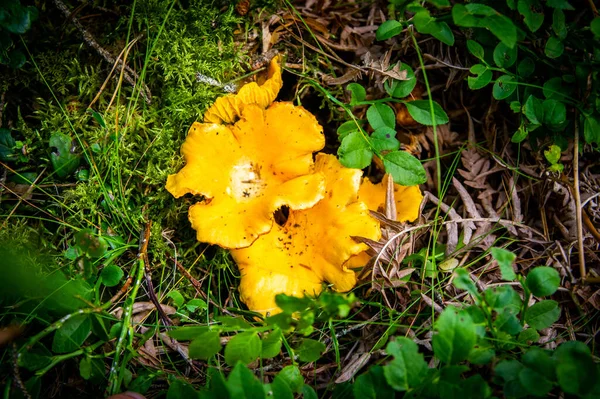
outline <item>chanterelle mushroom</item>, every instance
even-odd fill
[[[333,155],[317,154],[315,170],[325,175],[326,189],[324,198],[311,208],[299,211],[291,211],[284,226],[275,225],[271,231],[257,239],[250,247],[230,251],[241,272],[240,293],[242,299],[250,309],[261,313],[276,312],[275,295],[281,293],[297,296],[318,294],[321,290],[323,281],[329,282],[336,291],[349,291],[356,284],[356,277],[353,271],[347,269],[344,264],[350,257],[363,251],[368,247],[353,240],[350,236],[360,236],[378,240],[381,234],[378,222],[369,216],[369,212],[366,204],[357,200],[362,171],[355,169],[349,169],[342,166]]]
[[[181,149],[187,165],[176,174],[168,177],[166,189],[177,198],[189,193],[204,196],[204,200],[190,207],[189,218],[199,241],[216,244],[226,248],[240,248],[249,246],[261,235],[270,231],[273,224],[273,213],[284,205],[295,211],[311,207],[323,197],[325,186],[323,173],[313,173],[313,153],[323,148],[325,142],[321,127],[313,115],[303,108],[284,102],[270,104],[274,99],[281,85],[281,73],[277,58],[269,68],[270,77],[263,86],[252,83],[243,87],[237,95],[225,96],[229,100],[219,101],[206,113],[205,120],[228,123],[240,118],[234,125],[211,123],[194,123]]]

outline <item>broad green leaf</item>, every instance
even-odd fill
[[[294,394],[289,386],[285,380],[281,378],[278,373],[273,380],[273,382],[264,386],[265,391],[268,397],[278,398],[285,399],[294,399]]]
[[[209,326],[181,326],[167,331],[167,335],[175,339],[185,341],[194,339],[199,336],[209,331]]]
[[[482,27],[488,28],[499,40],[510,48],[512,48],[516,45],[517,39],[517,31],[515,26],[513,22],[507,17],[503,15],[492,15],[484,20]]]
[[[533,95],[530,95],[527,99],[523,107],[523,113],[531,123],[541,125],[544,120],[544,109],[542,100],[539,99]]]
[[[488,85],[491,81],[493,76],[492,71],[485,66],[481,64],[475,64],[470,68],[470,72],[476,75],[475,77],[471,76],[468,76],[467,80],[469,88],[473,90],[477,90],[482,88]]]
[[[426,0],[427,2],[436,6],[437,7],[444,7],[449,6],[451,5],[449,0]]]
[[[262,350],[261,357],[264,359],[268,359],[276,357],[280,353],[282,344],[282,333],[280,329],[276,328],[276,329],[272,331],[262,339]]]
[[[306,338],[302,340],[300,346],[295,350],[300,360],[304,362],[313,362],[318,360],[321,356],[322,352],[324,352],[326,348],[324,344],[318,341],[311,339]]]
[[[492,94],[495,99],[500,100],[505,99],[512,95],[515,90],[517,86],[514,77],[510,75],[504,75],[499,77],[496,81],[493,86]]]
[[[309,297],[296,297],[283,294],[279,294],[275,297],[277,306],[281,308],[284,312],[289,313],[301,312],[309,308],[312,302]]]
[[[526,78],[532,75],[535,70],[535,63],[532,58],[528,57],[527,57],[522,60],[518,63],[517,71],[520,77],[525,78]]]
[[[528,328],[528,329],[522,331],[519,335],[517,339],[519,343],[529,344],[530,340],[533,343],[537,343],[537,342],[540,338],[540,334],[536,330],[532,328]]]
[[[575,341],[569,341],[559,346],[556,350],[553,357],[556,361],[556,374],[558,378],[558,383],[563,391],[569,394],[581,396],[588,394],[594,387],[599,377],[598,369],[594,363],[590,350],[586,345],[581,342]]]
[[[429,100],[417,100],[404,103],[409,113],[414,120],[419,123],[427,126],[431,126],[435,123],[435,125],[439,125],[448,123],[449,119],[446,113],[438,103],[434,101],[433,104],[433,110],[434,114],[431,113],[431,108]],[[431,120],[434,115],[435,121]]]
[[[10,131],[8,129],[0,128],[0,161],[6,162],[11,160],[16,159],[17,156],[14,148],[17,142],[13,138]]]
[[[551,295],[557,290],[560,284],[560,276],[557,270],[550,267],[541,266],[535,268],[528,273],[525,283],[531,292],[538,297]],[[557,161],[552,163],[559,162]]]
[[[458,3],[453,6],[452,11],[452,17],[454,22],[457,26],[466,27],[479,27],[480,23],[480,19],[478,18],[469,11],[465,5]]]
[[[522,305],[522,301],[518,293],[509,285],[503,285],[501,286],[488,288],[483,293],[485,301],[491,308],[498,312],[499,312],[506,308],[511,308],[518,311]]]
[[[520,321],[516,316],[519,310],[512,307],[508,307],[498,311],[495,319],[493,324],[496,329],[507,333],[514,336],[522,331],[522,327]]]
[[[520,143],[526,139],[529,133],[529,131],[524,127],[526,126],[521,125],[517,131],[515,132],[511,138],[511,142],[514,143]]]
[[[564,12],[560,9],[556,8],[553,13],[553,21],[552,28],[555,34],[560,40],[564,40],[567,36],[567,30],[565,22],[565,16]]]
[[[75,244],[81,251],[94,258],[102,257],[108,249],[108,243],[102,237],[98,237],[92,230],[88,229],[82,229],[75,234],[74,238]]]
[[[468,51],[475,57],[483,61],[484,59],[485,54],[484,49],[479,43],[473,40],[467,40],[467,43],[466,41]]]
[[[220,370],[216,368],[210,367],[208,369],[207,383],[205,389],[200,391],[200,399],[231,399],[227,388],[227,384],[225,380],[224,376]]]
[[[305,384],[302,389],[302,398],[305,399],[318,399],[318,396],[314,389],[309,385],[307,385]]]
[[[525,322],[535,329],[540,330],[550,327],[553,323],[557,321],[560,315],[560,309],[557,302],[552,300],[543,300],[528,308],[525,314]]]
[[[243,363],[237,363],[237,364],[229,375],[226,385],[229,393],[229,397],[233,399],[265,399],[267,394],[262,384],[248,368]]]
[[[552,99],[548,99],[543,101],[542,105],[543,107],[543,120],[544,124],[551,126],[559,126],[566,121],[566,109],[565,104],[557,100]]]
[[[404,337],[397,337],[397,339],[387,344],[386,352],[395,358],[384,367],[384,372],[385,378],[389,385],[398,391],[405,391],[411,388],[418,386],[425,376],[427,369],[427,364],[424,359],[424,356],[418,352],[418,345],[409,339]]]
[[[402,80],[392,79],[390,82],[389,80],[384,83],[384,87],[387,93],[391,96],[397,98],[404,98],[410,95],[417,83],[417,81],[413,70],[408,64],[402,63],[400,67],[400,71],[406,71],[407,75],[406,76],[407,80]]]
[[[369,144],[360,132],[353,132],[344,137],[338,150],[338,156],[341,163],[346,167],[353,168],[362,169],[370,165],[372,159],[373,153]]]
[[[391,107],[385,104],[378,103],[370,106],[367,111],[367,119],[371,127],[376,130],[382,127],[388,127],[394,130],[396,123],[396,119],[394,111]]]
[[[402,32],[403,28],[402,24],[395,20],[389,20],[380,25],[376,32],[376,39],[382,41],[380,40],[385,40],[398,35]]]
[[[432,17],[427,9],[423,8],[415,14],[413,18],[413,22],[418,32],[424,34],[429,34],[433,36],[437,39],[450,46],[454,45],[454,36],[450,28],[447,23],[437,21],[436,18]]]
[[[534,369],[528,367],[524,367],[519,373],[519,380],[522,385],[526,389],[528,393],[534,396],[541,397],[546,397],[551,390],[553,386],[552,382],[539,373]]]
[[[226,363],[231,366],[233,366],[239,361],[246,365],[254,361],[260,356],[262,348],[262,343],[256,331],[247,331],[245,332],[239,333],[229,340],[225,348],[224,354]]]
[[[489,364],[493,360],[495,356],[495,352],[492,348],[484,347],[476,347],[469,353],[468,362],[473,364],[480,365]]]
[[[102,115],[96,111],[90,108],[87,110],[98,123],[102,128],[106,128],[106,123]]]
[[[199,298],[195,298],[185,303],[185,307],[188,311],[193,313],[199,310],[206,310],[208,307],[207,303],[203,300]]]
[[[51,162],[56,173],[59,177],[63,178],[74,172],[80,166],[80,156],[75,152],[73,142],[70,136],[64,134],[59,132],[56,132],[51,135],[49,142],[49,147],[56,149],[51,154]]]
[[[497,364],[494,370],[495,375],[500,378],[505,382],[509,382],[518,379],[520,371],[523,369],[523,365],[519,361],[515,360],[504,360]]]
[[[100,274],[101,279],[102,277],[102,282],[105,286],[110,287],[116,286],[120,282],[124,275],[123,271],[120,267],[111,264],[103,268]]]
[[[18,358],[18,364],[19,366],[31,371],[35,371],[43,368],[51,364],[52,360],[52,354],[44,345],[38,344],[33,348],[27,351],[21,353]]]
[[[518,0],[517,7],[519,13],[523,16],[525,25],[528,27],[531,32],[536,32],[541,26],[544,20],[544,14],[542,6],[538,0]]]
[[[359,127],[355,121],[351,120],[352,121],[347,121],[340,125],[337,130],[338,138],[341,140],[351,133],[360,131]]]
[[[468,272],[463,268],[459,268],[455,270],[455,277],[453,281],[454,286],[461,290],[465,290],[475,298],[479,298],[479,294],[475,284],[470,277]]]
[[[297,365],[288,365],[281,370],[278,374],[278,376],[285,381],[290,388],[292,392],[296,393],[300,393],[304,385],[304,379]]]
[[[448,306],[442,313],[435,323],[434,328],[436,332],[432,339],[432,344],[434,353],[438,359],[447,364],[456,364],[466,359],[475,345],[477,337],[475,326],[469,314],[463,310],[460,311],[452,306]]]
[[[396,138],[396,132],[394,129],[384,126],[374,131],[371,135],[371,144],[375,150],[379,152],[384,151],[394,151],[398,150],[400,146],[400,142]]]
[[[407,186],[412,186],[422,184],[426,181],[426,173],[420,161],[410,154],[404,151],[393,151],[383,155],[383,161],[386,172],[391,174],[396,184]]]
[[[516,258],[515,254],[505,249],[497,247],[492,247],[491,250],[492,257],[497,261],[501,272],[502,280],[512,281],[516,279],[516,274],[513,268],[513,264]]]
[[[560,57],[564,51],[564,45],[558,37],[551,36],[546,43],[544,51],[547,57],[553,59]]]
[[[169,292],[166,296],[167,298],[171,298],[176,308],[180,308],[184,304],[185,300],[183,296],[179,291],[175,290]]]
[[[561,9],[571,10],[575,10],[575,9],[572,5],[571,6],[567,0],[547,0],[545,4],[549,7]]]
[[[366,97],[366,91],[364,87],[357,83],[350,83],[345,89],[351,92],[351,98],[350,105],[353,106],[360,102],[364,101]]]
[[[215,320],[221,323],[219,327],[220,331],[229,331],[227,332],[242,330],[251,329],[252,325],[246,321],[243,317],[225,316],[216,316]]]
[[[492,396],[492,391],[488,384],[481,375],[476,375],[469,377],[465,380],[459,380],[459,393],[460,397],[469,398],[479,398],[483,399],[488,398]]]
[[[560,77],[556,77],[550,79],[544,83],[543,88],[543,93],[546,98],[549,99],[563,100],[567,96],[571,94],[570,86],[566,85]]]
[[[586,115],[584,122],[584,133],[585,141],[589,144],[593,144],[600,145],[600,119],[597,114]]]
[[[25,7],[22,6],[18,3],[10,5],[11,1],[7,4],[3,4],[3,11],[0,16],[1,27],[14,34],[22,34],[28,31],[31,27],[31,23],[37,16],[37,9],[31,6]],[[8,9],[4,7],[9,7]]]
[[[65,353],[72,352],[79,349],[91,331],[91,321],[87,315],[76,315],[67,320],[54,334],[52,346],[52,351],[56,353]]]
[[[384,372],[384,368],[378,365],[374,365],[368,369],[368,371],[357,377],[355,382],[353,385],[353,390],[354,398],[369,399],[383,399],[392,398],[396,395],[393,389],[388,383]]]
[[[546,378],[550,380],[555,380],[555,363],[547,351],[537,347],[531,347],[522,357],[522,363],[526,366],[537,371]]]
[[[207,331],[197,336],[194,340],[192,340],[189,346],[189,355],[192,359],[196,359],[207,360],[211,358],[218,353],[221,349],[220,336],[217,331]]]
[[[169,388],[167,392],[166,399],[184,399],[191,398],[189,399],[199,398],[198,393],[194,389],[192,385],[185,381],[178,379],[174,379],[170,384]]]
[[[590,29],[595,36],[598,37],[600,36],[600,17],[597,17],[593,19],[590,25]]]
[[[503,68],[508,68],[512,66],[515,62],[517,58],[517,47],[510,48],[501,42],[495,47],[493,55],[494,61],[498,67]]]

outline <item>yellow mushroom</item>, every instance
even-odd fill
[[[365,250],[367,245],[353,241],[352,236],[360,236],[378,240],[381,234],[378,222],[369,216],[368,207],[362,202],[358,201],[358,191],[362,174],[361,170],[344,168],[333,155],[318,154],[315,163],[315,172],[325,174],[326,188],[324,198],[311,208],[298,211],[291,210],[284,226],[275,225],[271,231],[257,239],[250,247],[230,251],[241,272],[240,292],[241,298],[250,309],[264,314],[277,312],[275,301],[275,295],[282,293],[295,296],[316,295],[322,290],[322,281],[330,283],[333,289],[343,292],[350,290],[356,283],[356,277],[353,271],[346,268],[344,264],[350,257]]]
[[[394,183],[394,194],[396,206],[396,221],[401,222],[412,222],[418,218],[420,207],[423,197],[419,186],[402,186]],[[388,174],[380,183],[376,184],[372,183],[367,177],[363,178],[358,194],[359,200],[364,202],[370,210],[385,213],[384,210],[386,195]],[[349,259],[346,266],[350,268],[356,268],[364,266],[371,258],[365,251]]]
[[[204,118],[213,121],[231,122],[239,117],[235,124],[229,125],[214,123],[193,123],[181,150],[187,165],[177,173],[168,177],[166,188],[176,199],[188,193],[204,196],[204,200],[191,206],[189,212],[189,218],[199,241],[216,244],[226,248],[240,248],[249,246],[261,235],[270,231],[273,224],[273,213],[284,205],[295,211],[311,207],[323,197],[325,186],[323,173],[313,173],[313,153],[323,148],[325,142],[322,130],[315,117],[303,108],[286,102],[271,103],[281,86],[281,71],[278,63],[276,59],[271,63],[270,76],[262,86],[254,83],[244,86],[236,96],[227,96],[227,101],[217,101]]]

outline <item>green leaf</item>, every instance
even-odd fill
[[[482,27],[486,27],[503,43],[512,49],[516,45],[517,39],[517,31],[515,26],[513,22],[507,17],[503,15],[494,15],[485,19]]]
[[[239,361],[247,365],[255,360],[260,356],[262,348],[262,343],[256,331],[248,331],[239,333],[229,340],[225,348],[225,360],[228,365],[233,366]]]
[[[451,5],[449,1],[450,0],[425,0],[429,3],[439,8],[442,7],[450,6]]]
[[[196,359],[207,360],[211,358],[215,355],[220,352],[221,348],[220,337],[219,333],[216,331],[207,331],[197,336],[194,340],[192,340],[189,346],[189,355],[192,359]]]
[[[544,14],[542,5],[540,4],[538,0],[519,0],[517,4],[517,8],[519,12],[524,18],[524,22],[531,32],[536,32],[541,26],[544,20]]]
[[[18,358],[18,364],[19,366],[31,371],[35,371],[43,368],[51,364],[52,360],[52,353],[45,347],[40,344],[27,351],[21,353]]]
[[[300,360],[304,362],[312,362],[316,361],[321,357],[321,353],[325,351],[326,347],[324,343],[311,339],[306,338],[302,340],[300,346],[295,350]]]
[[[583,342],[571,341],[562,344],[556,350],[553,357],[556,361],[556,373],[558,378],[558,382],[562,390],[569,394],[582,396],[590,393],[596,383],[599,376],[598,370],[592,358],[590,350]]]
[[[282,344],[282,333],[280,329],[276,328],[276,329],[270,332],[269,334],[262,338],[262,348],[261,357],[264,359],[268,359],[276,357],[280,353]]]
[[[0,161],[6,162],[17,158],[14,148],[17,142],[13,138],[9,129],[0,128]]]
[[[364,87],[357,83],[350,83],[345,89],[351,92],[351,98],[350,105],[353,106],[360,102],[364,101],[366,97],[366,91]]]
[[[402,24],[395,20],[389,20],[380,25],[376,32],[376,39],[382,41],[380,40],[385,40],[398,35],[402,32],[403,28]]]
[[[69,319],[55,332],[52,345],[52,351],[56,353],[65,353],[72,352],[79,349],[91,331],[91,321],[87,315],[76,315]]]
[[[479,298],[479,294],[475,284],[470,277],[468,272],[463,268],[459,268],[455,270],[455,277],[453,281],[454,286],[459,289],[465,290],[475,298]]]
[[[600,17],[595,17],[590,24],[590,29],[594,35],[594,36],[599,37],[600,35]]]
[[[518,75],[521,77],[526,78],[530,76],[534,73],[535,69],[535,63],[532,58],[528,57],[525,58],[519,62],[517,69]]]
[[[473,15],[465,5],[458,3],[453,6],[452,11],[452,16],[454,23],[458,26],[471,28],[480,26],[480,19]]]
[[[527,344],[531,341],[532,343],[536,343],[540,338],[540,336],[538,332],[534,329],[533,328],[529,328],[529,329],[524,330],[519,334],[518,339],[517,337],[518,342]]]
[[[395,358],[383,368],[385,378],[389,385],[398,391],[405,391],[413,387],[417,387],[423,379],[427,370],[427,364],[424,359],[424,356],[418,352],[418,345],[409,339],[404,337],[398,337],[386,346],[386,352]]]
[[[495,356],[495,352],[493,349],[485,347],[475,347],[469,354],[468,361],[473,364],[477,365],[481,365],[488,364],[493,360]]]
[[[448,306],[442,313],[435,323],[434,328],[437,332],[432,339],[432,343],[434,354],[443,362],[447,364],[456,364],[466,359],[474,346],[477,338],[475,325],[467,312],[463,310],[460,311],[452,306]]]
[[[450,46],[454,45],[454,36],[448,24],[444,22],[438,22],[436,18],[432,17],[427,9],[422,8],[417,12],[416,12],[413,18],[413,22],[418,32],[424,34],[430,34],[437,39]]]
[[[370,165],[373,155],[370,145],[363,136],[362,132],[353,132],[344,137],[338,150],[338,156],[341,164],[349,168],[353,168],[362,169]]]
[[[176,308],[178,308],[182,307],[185,301],[184,297],[183,296],[179,291],[175,290],[169,292],[166,296],[167,298],[171,298]]]
[[[385,104],[378,103],[370,106],[367,111],[367,118],[370,125],[374,130],[384,127],[388,127],[394,129],[396,124],[396,120],[394,110],[389,106]]]
[[[564,51],[564,45],[558,37],[551,36],[546,43],[544,51],[547,57],[553,59],[560,57]]]
[[[275,297],[277,306],[281,308],[284,312],[292,314],[292,313],[305,311],[309,308],[312,302],[309,297],[298,297],[290,296],[283,294],[279,294]]]
[[[393,151],[383,155],[383,161],[386,172],[391,174],[396,184],[407,186],[412,186],[425,183],[426,179],[426,173],[420,161],[409,153],[402,151]]]
[[[26,32],[30,29],[32,20],[37,16],[37,9],[34,7],[23,7],[18,3],[11,6],[5,5],[3,3],[3,8],[6,7],[4,12],[0,16],[1,26],[8,31],[15,34],[22,34]]]
[[[515,132],[511,138],[511,142],[514,143],[520,143],[526,139],[529,133],[529,132],[522,124],[516,132]]]
[[[404,103],[409,113],[414,120],[419,123],[428,126],[432,126],[434,122],[431,117],[435,115],[435,124],[439,125],[448,123],[449,119],[446,113],[438,103],[434,101],[433,106],[434,115],[431,112],[431,108],[429,100],[416,100],[414,101],[406,102]]]
[[[475,64],[470,68],[470,72],[476,75],[476,77],[468,76],[467,80],[469,88],[473,90],[477,90],[482,88],[488,85],[491,81],[493,76],[492,71],[485,66],[481,64]]]
[[[120,282],[124,275],[123,271],[120,267],[111,264],[103,268],[101,272],[100,277],[102,278],[102,282],[105,286],[110,287],[116,286]]]
[[[185,303],[185,307],[188,311],[193,313],[199,310],[206,310],[208,307],[207,303],[203,300],[199,298],[195,298]]]
[[[530,95],[527,99],[523,107],[523,113],[532,124],[541,125],[544,119],[544,109],[542,101],[533,95]]]
[[[505,99],[512,95],[515,90],[517,86],[514,77],[510,75],[503,75],[498,78],[494,84],[492,92],[494,98],[498,100]]]
[[[406,80],[391,79],[391,84],[389,80],[384,83],[384,87],[387,93],[391,96],[397,98],[404,98],[410,95],[417,83],[417,81],[413,69],[407,64],[401,62],[400,72],[406,71]]]
[[[560,284],[560,276],[557,270],[550,267],[541,266],[533,269],[527,276],[525,283],[531,292],[538,297],[551,295],[557,290]],[[555,162],[550,162],[553,163],[559,162],[558,160]]]
[[[174,379],[170,384],[169,388],[167,392],[166,399],[176,399],[199,398],[198,393],[194,389],[192,385],[184,381],[178,379]]]
[[[522,357],[522,361],[524,365],[539,372],[541,375],[550,380],[555,380],[556,376],[554,360],[550,356],[547,351],[537,347],[531,347]]]
[[[515,254],[505,249],[497,247],[491,247],[491,253],[492,257],[497,261],[501,272],[502,279],[508,281],[512,281],[516,279],[516,274],[513,269],[513,264],[516,258]]]
[[[560,309],[557,302],[552,300],[545,300],[537,303],[527,309],[525,315],[525,322],[535,329],[540,330],[550,327],[553,323],[557,321],[560,315]]]
[[[516,316],[519,312],[519,309],[508,307],[498,312],[493,324],[496,329],[507,333],[514,336],[522,331],[522,327],[520,321]]]
[[[486,304],[496,311],[499,312],[506,308],[511,308],[518,311],[522,305],[522,301],[518,293],[510,286],[506,285],[496,287],[492,287],[485,290],[483,294]]]
[[[266,394],[263,385],[247,367],[243,363],[238,363],[230,373],[227,382],[227,389],[229,392],[229,397],[233,399],[266,399]]]
[[[302,398],[305,399],[318,399],[318,396],[314,389],[309,385],[304,384],[302,391]]]
[[[51,162],[56,173],[59,177],[63,178],[74,172],[80,165],[80,156],[71,150],[75,148],[72,140],[69,136],[58,132],[56,132],[51,135],[49,142],[49,147],[55,148],[55,151],[51,153]]]
[[[106,128],[106,124],[102,115],[96,111],[90,108],[87,110],[98,123],[102,128]]]
[[[543,86],[543,93],[546,98],[549,99],[563,100],[567,96],[571,94],[570,86],[563,84],[563,80],[559,77],[554,77],[545,82]]]
[[[473,40],[467,40],[467,43],[466,41],[468,51],[475,57],[482,61],[484,61],[485,51],[484,53],[484,48],[477,42]]]
[[[167,331],[167,335],[175,339],[185,341],[194,339],[199,336],[209,331],[209,326],[181,326]]]
[[[75,245],[84,253],[88,255],[93,258],[98,258],[104,256],[108,248],[108,244],[105,239],[96,235],[92,230],[88,229],[83,229],[74,234]]]
[[[565,16],[564,12],[560,9],[556,8],[553,13],[553,21],[552,28],[557,37],[561,40],[564,40],[567,36],[567,30],[565,22]]]
[[[516,113],[520,113],[522,108],[521,105],[522,104],[518,101],[511,101],[509,105],[512,112]]]
[[[289,386],[284,379],[283,380],[278,373],[273,380],[273,382],[264,386],[268,398],[269,397],[285,399],[294,399],[294,394]]]
[[[207,374],[207,382],[206,386],[204,390],[200,391],[200,399],[231,399],[227,388],[227,384],[224,377],[222,373],[219,369],[210,367],[209,366]]]
[[[278,374],[278,376],[285,381],[290,388],[292,392],[296,393],[300,393],[304,385],[304,379],[297,365],[288,365],[281,370]]]
[[[593,144],[600,145],[600,119],[597,114],[586,115],[584,122],[584,133],[585,141],[589,144]]]
[[[575,8],[569,4],[570,3],[566,0],[547,0],[545,4],[549,7],[562,9],[571,10],[575,10]]]
[[[394,129],[384,126],[376,130],[372,133],[370,138],[371,144],[375,150],[379,152],[384,151],[394,151],[398,150],[400,146],[400,142],[396,138],[396,132]]]
[[[495,47],[493,55],[494,61],[498,67],[503,68],[508,68],[512,66],[515,62],[517,58],[517,48],[515,47],[511,48],[505,45],[505,44],[501,42]]]
[[[553,387],[552,382],[547,379],[542,375],[535,370],[528,367],[524,367],[519,373],[519,380],[522,385],[526,389],[528,393],[534,396],[541,397],[546,397]]]
[[[553,99],[548,99],[543,101],[542,105],[543,107],[543,120],[544,124],[551,126],[559,126],[566,121],[566,108],[563,102]]]
[[[523,369],[523,365],[519,361],[515,360],[504,360],[497,364],[494,370],[495,375],[500,378],[505,382],[509,382],[518,379],[520,371]]]
[[[367,372],[357,377],[355,382],[353,385],[353,390],[354,398],[369,399],[386,399],[395,397],[394,391],[387,381],[384,372],[384,368],[378,365],[373,365]]]
[[[360,128],[355,121],[351,120],[352,121],[347,121],[338,127],[337,132],[339,139],[341,140],[351,133],[360,131]]]

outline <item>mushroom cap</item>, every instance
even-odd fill
[[[168,176],[166,189],[177,198],[189,193],[204,196],[204,200],[191,206],[189,212],[189,218],[199,241],[220,245],[225,248],[239,248],[249,246],[261,235],[271,230],[274,211],[285,205],[294,210],[309,208],[322,198],[325,190],[323,173],[313,173],[312,153],[324,147],[324,138],[321,127],[313,115],[301,107],[282,102],[273,104],[265,110],[257,104],[246,105],[242,110],[241,119],[232,126],[209,123],[193,123],[181,150],[187,164],[177,174]]]
[[[356,275],[343,264],[351,257],[367,249],[367,245],[353,241],[352,236],[361,236],[376,240],[380,238],[381,232],[378,222],[370,217],[366,204],[358,201],[358,192],[362,171],[343,167],[333,155],[317,154],[314,171],[325,174],[326,187],[324,198],[311,208],[300,210],[291,210],[288,218],[283,226],[275,225],[271,231],[257,239],[251,247],[230,251],[242,274],[239,290],[242,299],[251,310],[263,313],[273,313],[278,311],[275,301],[275,295],[282,293],[293,296],[316,295],[322,290],[321,285],[323,281],[330,283],[333,289],[342,292],[352,289],[356,283]]]
[[[255,82],[251,82],[241,87],[237,94],[229,94],[219,98],[215,102],[206,112],[204,116],[204,121],[218,124],[225,123],[234,123],[242,114],[245,107],[252,104],[257,105],[262,108],[268,107],[276,98],[283,84],[281,73],[281,57],[277,56],[272,59],[269,65],[267,72],[267,78],[261,85]]]

